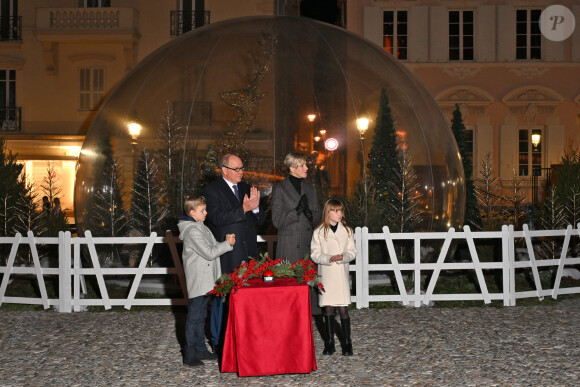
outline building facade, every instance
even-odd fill
[[[456,104],[460,107],[466,127],[473,160],[475,176],[486,154],[490,154],[504,187],[509,187],[514,173],[528,190],[528,201],[536,201],[542,197],[541,191],[553,165],[560,163],[564,151],[571,142],[580,145],[580,32],[577,27],[580,16],[580,1],[563,1],[558,3],[568,8],[575,18],[576,28],[572,36],[562,41],[552,41],[542,34],[539,21],[542,11],[554,2],[548,1],[382,1],[358,0],[348,2],[348,29],[376,43],[405,63],[429,90],[449,120]]]
[[[336,24],[377,44],[403,62],[429,90],[449,120],[456,104],[460,107],[466,125],[475,174],[486,154],[490,154],[496,166],[498,175],[507,187],[515,172],[528,190],[528,201],[542,198],[539,191],[553,164],[558,164],[565,149],[571,142],[580,143],[580,26],[564,41],[549,40],[539,30],[539,16],[553,2],[542,0],[511,1],[431,0],[343,0],[337,2]],[[101,103],[124,76],[146,56],[180,34],[205,24],[237,17],[274,14],[298,16],[313,2],[293,0],[154,0],[0,0],[0,133],[7,141],[8,146],[25,165],[27,175],[39,183],[50,161],[61,176],[63,185],[62,206],[71,210],[77,157],[85,135]],[[580,25],[580,1],[563,0],[559,3],[569,9]]]

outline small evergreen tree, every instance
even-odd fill
[[[41,188],[43,192],[48,198],[50,203],[54,203],[54,199],[61,196],[62,188],[62,184],[54,166],[49,161],[47,164],[46,175],[44,176]]]
[[[468,157],[466,152],[465,129],[459,105],[456,104],[456,108],[453,113],[452,124],[451,128],[457,143],[462,161],[465,179],[465,193],[466,197],[465,208],[465,219],[464,223],[475,229],[482,229],[481,218],[477,204],[477,199],[475,193],[475,186],[472,178],[473,168],[472,163]]]
[[[387,187],[389,196],[391,199],[387,202],[386,217],[390,231],[397,233],[413,232],[421,220],[418,200],[421,196],[418,190],[417,176],[411,162],[410,156],[406,148],[398,147],[397,152],[398,167],[392,169],[391,178]],[[396,249],[399,250],[398,255],[401,260],[408,260],[411,256],[412,247],[405,241],[397,241],[395,244]]]
[[[522,220],[525,215],[525,209],[524,209],[526,202],[524,190],[515,170],[513,170],[511,182],[510,194],[505,196],[504,199],[507,205],[503,213],[505,221],[514,225],[514,228],[519,228]]]
[[[166,199],[166,191],[163,184],[159,184],[159,174],[157,166],[151,154],[148,149],[144,147],[141,154],[133,184],[132,194],[131,215],[131,228],[135,230],[138,235],[149,236],[152,232],[156,232],[162,235],[164,231],[165,221],[169,213],[168,208],[162,204]],[[153,254],[150,263],[154,261]]]
[[[43,179],[41,189],[44,195],[48,197],[50,204],[54,203],[54,199],[59,198],[62,192],[62,184],[55,167],[49,162],[47,164],[46,174]],[[70,231],[66,215],[63,211],[54,211],[52,210],[43,212],[43,216],[46,228],[46,236],[53,237],[58,236],[59,231]]]
[[[564,219],[565,225],[572,225],[575,229],[580,221],[580,154],[574,145],[571,143],[562,158],[562,165],[558,172],[556,180],[556,188],[558,192],[558,200],[563,209]],[[572,238],[570,246],[570,250],[574,256],[580,255],[580,241],[576,238]]]
[[[22,235],[26,235],[28,231],[32,231],[34,235],[42,235],[46,234],[46,223],[44,219],[45,214],[42,213],[38,199],[39,193],[35,189],[34,184],[24,182],[24,191],[18,199],[15,214],[15,231],[21,233]],[[32,264],[32,256],[30,250],[27,249],[23,251],[19,251],[18,257],[23,262],[27,264]],[[43,249],[39,249],[39,255],[42,257],[44,253]]]
[[[129,218],[128,214],[124,207],[122,191],[124,183],[122,169],[118,157],[108,153],[102,177],[99,181],[101,185],[97,186],[93,198],[92,215],[89,221],[89,228],[93,236],[102,237],[113,237],[126,236],[129,230],[128,228]],[[113,244],[107,247],[104,255],[99,255],[103,264],[109,265],[116,261],[120,262],[119,248]]]
[[[558,230],[566,227],[565,220],[564,209],[560,202],[558,195],[558,191],[555,186],[547,187],[547,192],[542,207],[538,212],[537,221],[538,228],[542,230]],[[542,259],[554,259],[558,258],[561,250],[561,242],[557,242],[552,238],[550,239],[542,238],[538,246],[538,256]]]
[[[349,225],[353,228],[360,227],[365,227],[365,215],[363,210],[365,206],[365,191],[363,178],[362,176],[355,186],[354,191],[350,198],[344,197],[343,202],[345,206],[345,216]],[[366,226],[368,227],[370,232],[382,232],[382,227],[384,224],[384,219],[381,213],[377,211],[369,211],[367,215],[367,221]],[[376,190],[372,176],[367,176],[367,188],[366,192],[367,204],[376,203],[378,199]]]
[[[410,156],[407,149],[398,147],[397,152],[398,168],[393,169],[393,173],[388,188],[390,193],[392,193],[393,200],[389,201],[389,209],[388,213],[393,215],[389,217],[390,222],[389,227],[392,232],[402,233],[409,232],[413,232],[421,219],[418,200],[421,195],[418,190],[419,185],[415,171],[412,165]]]
[[[478,207],[482,221],[482,229],[487,231],[494,230],[498,230],[501,226],[502,220],[500,212],[500,207],[502,198],[501,193],[502,189],[500,179],[494,173],[494,164],[492,159],[490,153],[487,153],[481,162],[481,166],[479,176],[476,180],[475,189],[475,193]]]
[[[181,169],[184,144],[184,137],[182,128],[173,109],[172,104],[168,101],[162,114],[162,119],[158,129],[157,149],[155,153],[155,159],[158,165],[159,171],[159,181],[164,184],[167,192],[167,200],[166,204],[168,208],[167,227],[174,228],[177,223],[177,218],[182,212],[183,201],[181,195]],[[189,173],[190,169],[183,169]]]
[[[208,146],[208,150],[203,164],[201,166],[197,158],[197,144],[194,144],[192,140],[189,140],[189,144],[183,154],[184,162],[184,166],[183,170],[188,172],[182,176],[182,191],[180,194],[181,201],[180,214],[183,213],[183,203],[186,198],[190,198],[201,194],[202,188],[208,182],[212,180],[207,179],[206,171],[216,177],[217,162],[211,144]]]
[[[21,176],[23,165],[16,162],[16,155],[7,149],[5,139],[0,137],[0,228],[0,236],[13,236],[16,231],[15,226],[16,220],[14,214],[17,207],[18,199],[24,194],[25,190]]]
[[[562,166],[558,171],[557,180],[556,184],[559,191],[560,204],[564,207],[565,221],[575,228],[580,221],[580,154],[574,146],[570,145],[569,149],[565,152],[562,158]]]

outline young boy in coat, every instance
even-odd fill
[[[216,356],[208,351],[205,342],[205,321],[207,313],[208,292],[212,290],[216,281],[221,275],[219,257],[223,254],[232,250],[235,243],[235,234],[226,234],[224,242],[217,242],[211,231],[203,223],[206,217],[206,202],[204,196],[191,200],[187,200],[184,204],[185,215],[180,216],[178,226],[180,233],[179,237],[183,242],[183,262],[186,279],[188,296],[188,312],[185,327],[186,346],[183,351],[184,364],[188,366],[204,366],[203,360],[209,360],[216,359]]]

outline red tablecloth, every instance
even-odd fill
[[[252,279],[248,281],[250,286],[239,289],[230,295],[229,314],[224,341],[221,372],[237,372],[239,376],[253,376],[296,373],[309,373],[317,369],[313,336],[309,289],[307,285],[298,284],[295,278],[282,278],[266,284],[260,279]]]

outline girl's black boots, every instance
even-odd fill
[[[345,356],[351,356],[353,355],[352,346],[351,335],[351,331],[350,318],[346,318],[348,319],[341,319],[341,325],[344,343],[342,350],[342,355]]]

